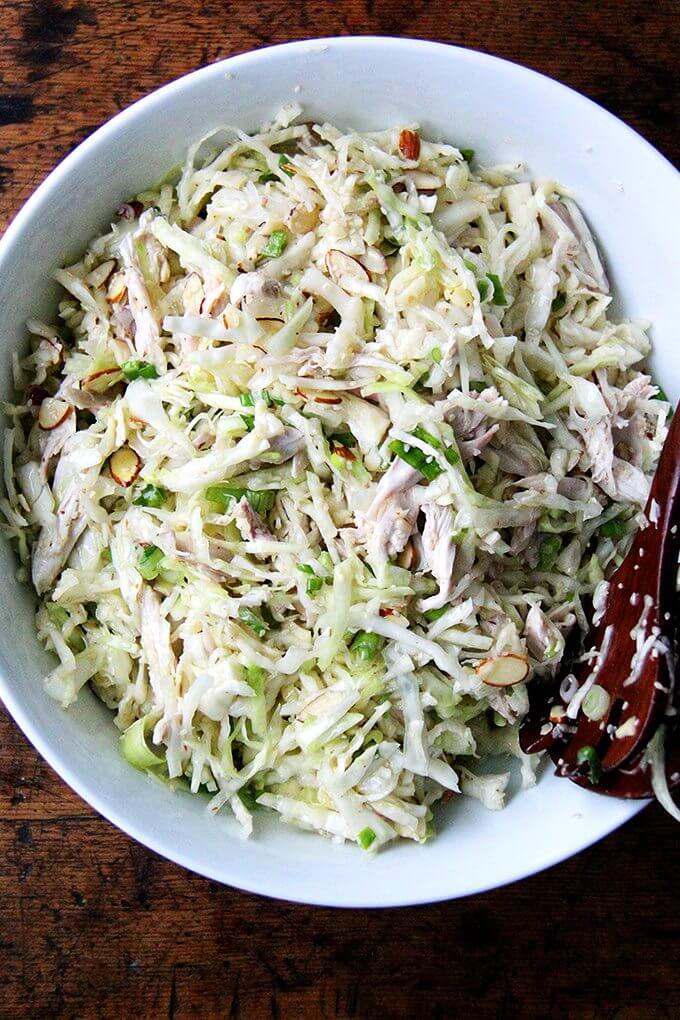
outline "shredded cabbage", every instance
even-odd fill
[[[567,633],[585,619],[582,605],[624,550],[632,529],[611,523],[636,519],[664,438],[667,406],[638,366],[649,350],[644,324],[611,321],[607,276],[585,220],[557,184],[530,180],[517,168],[472,168],[455,147],[425,140],[409,127],[408,159],[399,128],[366,135],[298,122],[295,107],[251,138],[232,128],[192,146],[176,188],[166,182],[122,207],[109,232],[93,241],[80,260],[54,274],[63,288],[58,327],[30,320],[31,351],[15,369],[18,391],[4,443],[5,529],[41,598],[37,632],[60,661],[46,681],[48,691],[66,707],[87,682],[114,713],[123,753],[132,765],[209,795],[212,812],[228,806],[248,833],[256,807],[272,808],[285,820],[372,851],[398,837],[424,842],[432,833],[432,806],[443,797],[474,796],[492,810],[503,806],[509,773],[479,768],[508,754],[520,760],[525,786],[533,781],[535,762],[521,754],[516,733],[527,708],[526,683],[558,671]],[[511,656],[514,686],[493,686],[493,662]]]

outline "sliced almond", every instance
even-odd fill
[[[410,129],[404,129],[400,132],[399,143],[399,150],[404,159],[411,161],[416,161],[420,158],[421,144],[420,138],[417,132]]]
[[[64,351],[64,345],[60,337],[56,335],[54,336],[45,338],[46,343],[55,351],[57,356],[55,360],[58,361],[63,357]]]
[[[485,684],[496,687],[509,687],[521,682],[526,678],[529,672],[529,664],[526,656],[514,653],[507,653],[502,655],[488,658],[484,660],[476,667],[476,671]]]
[[[397,565],[405,569],[410,569],[414,562],[415,556],[415,551],[412,543],[410,540],[399,554],[397,558]]]
[[[354,453],[347,447],[340,443],[334,442],[333,445],[333,452],[344,459],[349,461],[353,461],[356,459]]]
[[[125,300],[127,293],[127,289],[125,275],[123,272],[117,272],[112,276],[107,289],[107,301],[112,304],[117,304],[121,303]]]
[[[114,382],[118,381],[116,377],[121,377],[122,373],[118,367],[115,367],[107,369],[103,369],[88,375],[81,380],[80,388],[90,392],[101,393],[110,387]]]
[[[550,707],[549,719],[551,723],[560,723],[565,716],[566,712],[565,707],[559,703]]]
[[[72,405],[53,397],[48,397],[42,401],[38,416],[39,427],[46,431],[50,431],[60,425],[74,410]]]
[[[126,488],[130,486],[138,476],[142,466],[142,461],[136,452],[130,447],[126,445],[115,451],[111,456],[109,463],[109,468],[111,475],[116,483]]]
[[[317,205],[310,209],[301,203],[292,208],[285,218],[284,223],[293,234],[300,235],[307,233],[315,228],[319,218],[320,209]]]
[[[313,398],[315,402],[326,405],[340,405],[342,402],[342,398],[334,396],[317,396]]]
[[[370,273],[357,259],[337,249],[330,249],[326,255],[326,268],[333,281],[345,290],[352,293],[356,284],[370,282]]]

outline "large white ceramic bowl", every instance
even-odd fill
[[[284,102],[299,99],[309,117],[370,129],[419,120],[424,133],[475,148],[481,161],[524,161],[535,175],[556,177],[572,187],[602,244],[622,313],[654,320],[654,372],[673,399],[680,394],[680,362],[677,325],[680,182],[676,171],[636,133],[587,99],[531,71],[477,52],[419,41],[363,37],[293,43],[234,57],[173,82],[115,117],[79,147],[41,184],[0,241],[1,395],[11,393],[10,354],[27,343],[23,324],[30,315],[48,315],[56,299],[49,273],[105,229],[117,204],[153,182],[179,161],[188,143],[223,122],[254,130]],[[242,889],[314,904],[369,906],[413,904],[461,896],[510,882],[560,861],[613,830],[638,810],[638,805],[601,798],[545,773],[535,789],[513,797],[505,811],[492,814],[471,800],[453,804],[439,819],[439,836],[425,847],[404,843],[371,858],[352,846],[338,846],[265,817],[257,817],[255,837],[245,843],[232,817],[207,815],[204,799],[170,791],[131,768],[121,759],[109,713],[87,690],[67,713],[45,695],[40,679],[50,664],[35,639],[32,594],[13,579],[16,567],[11,550],[2,543],[0,561],[4,582],[0,603],[0,695],[25,734],[62,777],[99,812],[138,841],[190,869]]]

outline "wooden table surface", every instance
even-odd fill
[[[680,1017],[680,870],[677,850],[679,829],[656,805],[580,857],[522,883],[464,901],[397,911],[334,911],[267,901],[193,876],[140,847],[100,818],[45,765],[5,714],[0,716],[0,1016],[147,1018],[371,1018],[560,1017],[633,1018]],[[673,160],[678,161],[676,86],[680,2],[600,1],[392,0],[301,0],[109,1],[1,0],[0,10],[0,224],[5,225],[49,169],[97,126],[134,100],[176,76],[225,56],[273,42],[331,34],[386,34],[428,37],[486,50],[560,78],[624,118]]]

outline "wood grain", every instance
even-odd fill
[[[678,829],[654,806],[617,833],[577,858],[528,881],[469,900],[423,908],[372,912],[311,909],[249,896],[190,875],[130,841],[89,809],[43,763],[6,715],[0,714],[0,1016],[103,1018],[328,1018],[578,1017],[622,1020],[680,1016]],[[105,4],[59,0],[1,0],[0,13],[0,224],[6,224],[47,171],[104,120],[148,91],[204,63],[268,43],[328,34],[397,34],[444,40],[493,52],[560,78],[623,117],[674,161],[678,159],[676,78],[680,3],[599,2],[392,0],[215,2],[112,0]]]

